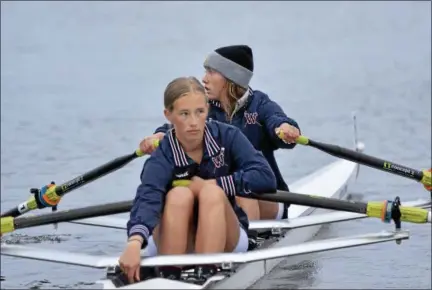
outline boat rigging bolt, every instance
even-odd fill
[[[397,196],[393,202],[391,211],[392,213],[392,218],[395,223],[395,227],[396,231],[400,231],[401,229],[401,213],[400,209],[401,203],[400,198]],[[397,239],[396,242],[396,244],[400,245],[402,241],[401,239]]]

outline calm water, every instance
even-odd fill
[[[365,3],[359,2],[305,3],[283,2],[202,2],[125,2],[44,2],[1,2],[1,210],[6,210],[27,198],[29,187],[38,187],[52,180],[62,182],[117,156],[132,152],[140,140],[163,122],[161,97],[165,86],[172,78],[183,75],[202,76],[202,63],[207,53],[219,46],[245,42],[253,47],[257,65],[252,87],[264,90],[298,121],[304,133],[314,139],[351,147],[353,134],[351,112],[357,111],[360,138],[365,142],[367,153],[418,168],[431,167],[431,2],[389,2]],[[391,243],[306,256],[303,263],[293,268],[280,267],[255,287],[262,288],[276,287],[283,288],[431,288],[431,227],[405,224],[412,232],[412,238],[398,247]],[[62,224],[56,231],[50,226],[27,229],[5,239],[25,243],[41,243],[37,246],[98,254],[118,254],[124,246],[125,233],[117,231]],[[91,283],[103,276],[103,272],[75,267],[1,257],[1,274],[7,277],[1,288],[29,288],[94,287]],[[68,195],[59,209],[130,199],[134,196],[143,160],[132,163],[123,169]],[[363,167],[358,183],[350,189],[366,200],[394,198],[397,194],[405,201],[429,196],[422,187],[412,181]],[[279,162],[288,181],[293,181],[334,160],[334,158],[311,148],[297,148],[293,151],[278,152]],[[324,227],[317,238],[321,238],[380,231],[389,227],[376,220],[361,220]]]

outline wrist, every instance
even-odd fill
[[[159,132],[153,135],[158,139],[161,140],[164,138],[165,134],[166,133]]]
[[[139,244],[141,246],[144,242],[144,238],[140,235],[132,235],[134,236],[130,236],[127,241],[128,244]]]
[[[141,249],[142,247],[142,243],[140,241],[136,240],[131,240],[127,242],[127,245],[128,247],[137,248]]]

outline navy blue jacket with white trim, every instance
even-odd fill
[[[165,195],[172,187],[172,182],[177,179],[191,179],[194,175],[206,179],[215,179],[218,185],[223,189],[232,205],[242,227],[247,230],[249,225],[247,215],[235,202],[235,196],[246,196],[252,192],[256,194],[274,192],[276,191],[276,179],[269,165],[261,152],[257,151],[239,129],[230,125],[215,121],[208,121],[205,126],[203,159],[199,165],[187,156],[177,140],[173,129],[168,130],[159,146],[145,162],[141,175],[141,183],[138,187],[127,225],[128,236],[140,234],[146,240],[151,234],[155,227],[159,223],[164,204]],[[192,171],[190,167],[196,167]]]
[[[266,94],[258,90],[249,89],[247,93],[239,100],[238,108],[230,120],[222,108],[220,102],[212,100],[209,101],[210,107],[208,118],[231,124],[237,127],[242,131],[257,150],[261,151],[273,170],[277,180],[277,188],[280,190],[288,190],[288,187],[282,176],[274,155],[274,151],[280,148],[289,149],[294,148],[296,144],[288,144],[283,142],[275,133],[275,129],[285,122],[300,129],[298,123],[294,120],[286,116],[286,115],[280,106],[269,98]],[[171,124],[165,124],[155,130],[155,134],[161,132],[165,133],[171,128]]]

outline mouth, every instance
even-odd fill
[[[188,130],[187,133],[191,134],[195,134],[193,135],[200,133],[200,130]]]

